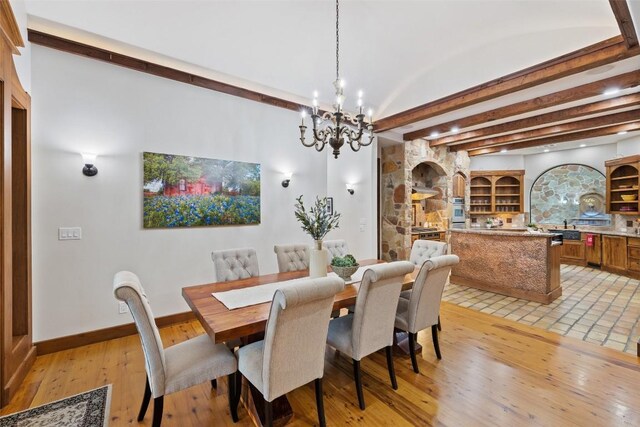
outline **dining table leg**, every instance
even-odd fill
[[[247,412],[255,425],[259,427],[266,426],[265,400],[261,392],[256,388],[243,376],[242,381],[242,386],[241,401]],[[274,400],[271,406],[272,411],[273,427],[285,426],[293,416],[293,410],[285,394]],[[242,341],[244,345],[264,339],[264,334],[260,333],[245,337]]]

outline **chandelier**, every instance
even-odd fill
[[[343,111],[344,98],[344,80],[340,79],[339,64],[339,0],[336,0],[336,79],[334,83],[336,99],[333,105],[334,111],[318,113],[318,93],[314,92],[313,106],[311,116],[313,131],[313,141],[305,142],[306,127],[305,122],[307,111],[302,110],[302,122],[300,126],[300,140],[305,147],[314,147],[318,151],[322,151],[327,143],[333,148],[333,155],[337,159],[341,148],[345,143],[349,144],[353,151],[359,151],[360,147],[370,145],[374,139],[372,119],[372,110],[368,111],[368,122],[365,122],[365,115],[363,111],[362,90],[358,94],[358,113],[354,116]],[[367,133],[365,137],[366,143],[362,140],[366,129]]]

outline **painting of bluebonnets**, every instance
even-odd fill
[[[160,228],[260,224],[260,164],[145,152],[143,156],[144,174],[144,186],[143,213],[144,228]]]

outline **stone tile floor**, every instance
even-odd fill
[[[640,337],[640,281],[591,268],[567,265],[561,265],[561,276],[563,295],[550,304],[546,305],[454,284],[450,284],[444,289],[443,300],[465,307],[552,331],[560,334],[636,355],[637,342]]]

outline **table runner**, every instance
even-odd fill
[[[276,290],[297,284],[302,281],[309,280],[310,276],[297,279],[289,280],[228,291],[212,293],[212,296],[218,300],[231,310],[272,301],[274,295]],[[360,282],[365,271],[368,267],[364,266],[359,268],[345,284],[347,285]],[[327,275],[333,277],[338,277],[333,271]]]

